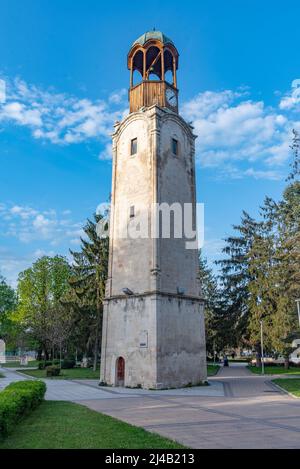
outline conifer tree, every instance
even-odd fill
[[[97,235],[97,225],[104,216],[95,214],[93,221],[89,219],[83,229],[86,237],[81,239],[81,251],[78,252],[70,251],[74,261],[73,270],[73,274],[70,279],[70,285],[71,289],[65,302],[76,311],[79,316],[77,324],[88,332],[87,343],[86,345],[88,349],[93,341],[94,365],[96,371],[98,355],[101,343],[101,339],[103,308],[103,301],[105,294],[105,284],[107,279],[108,261],[108,237],[101,238]]]
[[[221,266],[220,282],[222,289],[222,310],[224,317],[224,323],[227,327],[228,346],[235,347],[249,345],[249,330],[248,326],[249,318],[249,290],[248,286],[251,279],[251,273],[249,269],[249,258],[248,254],[252,247],[255,238],[260,232],[262,228],[262,223],[257,221],[244,211],[239,225],[234,225],[233,228],[238,233],[225,239],[226,245],[222,252],[228,257],[216,262]]]

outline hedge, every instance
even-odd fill
[[[7,436],[13,429],[20,419],[39,405],[43,399],[46,391],[46,386],[44,382],[40,381],[33,381],[25,380],[27,381],[14,382],[7,386],[4,390],[0,392],[0,438]]]
[[[71,359],[64,359],[61,364],[61,368],[64,369],[70,369],[74,368],[76,364],[75,360]]]
[[[47,366],[46,369],[46,376],[48,377],[59,376],[61,371],[59,366],[52,365],[54,366]]]

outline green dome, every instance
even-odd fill
[[[145,33],[141,36],[134,42],[132,46],[136,45],[137,44],[144,45],[147,41],[151,39],[155,39],[160,41],[164,44],[165,44],[169,43],[174,45],[173,41],[160,31],[159,31],[153,30],[155,31],[149,31]]]

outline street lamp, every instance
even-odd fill
[[[261,329],[261,353],[262,369],[262,374],[264,374],[264,354],[263,337],[263,322],[261,319],[260,323]]]
[[[298,315],[299,325],[300,327],[300,299],[296,299],[295,301],[297,305]]]

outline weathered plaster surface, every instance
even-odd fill
[[[106,291],[106,300],[103,328],[101,379],[110,384],[116,384],[116,361],[119,356],[125,357],[125,386],[173,387],[196,383],[206,378],[204,318],[198,271],[198,253],[196,249],[186,249],[186,238],[157,239],[146,236],[141,239],[131,239],[120,236],[129,225],[136,222],[139,217],[148,220],[149,236],[151,229],[153,204],[193,203],[195,207],[196,198],[195,187],[194,136],[191,129],[180,116],[170,111],[154,106],[131,114],[115,127],[113,138],[113,165],[112,202],[113,210],[111,215],[109,275]],[[130,141],[136,137],[138,142],[137,155],[130,156]],[[172,137],[179,141],[179,154],[174,156],[171,149]],[[123,292],[124,287],[134,292],[133,297],[126,297]],[[130,205],[135,207],[135,218],[130,220]],[[144,337],[147,336],[147,346],[141,346]],[[181,299],[178,295],[178,289],[185,294]]]

